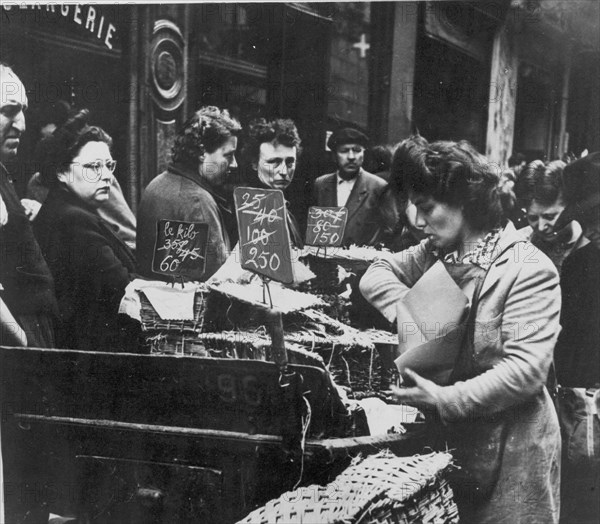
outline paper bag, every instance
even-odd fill
[[[464,340],[469,301],[465,295],[447,272],[442,262],[438,261],[430,268],[397,304],[397,316],[399,341],[398,350],[400,356],[395,361],[396,365],[401,373],[408,368],[442,386],[448,383],[458,352]]]

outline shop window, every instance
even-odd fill
[[[327,113],[332,126],[348,123],[366,128],[368,124],[369,76],[370,45],[371,39],[370,24],[371,6],[369,2],[345,2],[343,3],[330,4],[333,21],[333,32],[331,46],[330,72],[328,89],[329,95]]]
[[[488,104],[489,78],[488,65],[455,48],[422,34],[419,41],[415,72],[413,121],[420,134],[429,140],[469,140],[479,151],[484,151],[485,145]]]
[[[528,63],[522,63],[519,68],[515,121],[515,133],[513,151],[523,153],[529,161],[536,159],[547,159],[549,151],[550,142],[552,138],[552,129],[557,108],[557,94],[550,73]]]

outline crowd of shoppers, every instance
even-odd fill
[[[599,388],[600,376],[600,153],[592,153],[572,163],[536,161],[527,165],[519,155],[502,174],[467,142],[429,141],[415,134],[392,147],[372,147],[366,133],[348,126],[335,131],[327,142],[338,167],[334,172],[315,177],[310,205],[348,208],[348,220],[342,245],[388,247],[362,278],[359,288],[366,299],[391,323],[399,322],[397,304],[429,269],[439,262],[469,300],[472,309],[465,321],[466,337],[448,384],[439,384],[406,370],[403,386],[394,390],[395,399],[428,411],[444,433],[470,424],[468,436],[456,444],[456,460],[466,470],[480,470],[492,447],[496,459],[486,487],[476,493],[455,484],[462,522],[558,522],[560,511],[561,441],[558,420],[547,386],[554,373],[560,385],[576,388]],[[170,165],[143,190],[136,223],[116,180],[111,138],[85,110],[70,111],[47,131],[37,150],[41,169],[30,184],[30,199],[19,200],[6,165],[16,159],[28,102],[23,84],[11,68],[1,64],[2,81],[18,87],[2,103],[0,114],[0,285],[3,345],[91,350],[122,350],[127,339],[117,311],[127,285],[136,276],[152,279],[164,278],[151,269],[159,219],[208,224],[208,243],[203,270],[185,277],[205,281],[225,262],[238,236],[232,201],[232,171],[238,170],[237,184],[288,192],[300,154],[301,139],[293,120],[276,118],[253,120],[245,129],[224,109],[206,105],[185,122],[174,141]],[[568,503],[588,504],[590,487],[598,489],[598,466],[589,466],[589,482],[563,500],[563,515]],[[286,216],[292,244],[302,248],[303,235],[293,214]],[[563,487],[577,477],[562,457]],[[243,142],[244,162],[237,166],[238,140]],[[524,497],[523,487],[536,496]]]

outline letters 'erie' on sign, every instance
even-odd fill
[[[209,227],[206,223],[175,221],[177,220],[159,219],[157,223],[157,227],[152,264],[152,271],[160,274],[176,276],[184,276],[194,279],[200,278],[205,270],[206,253]]]
[[[314,206],[309,208],[308,215],[306,235],[306,245],[324,247],[337,247],[341,246],[348,217],[348,209],[345,207],[322,207]]]
[[[242,268],[249,270],[279,282],[289,284],[293,282],[293,275],[288,227],[286,218],[287,214],[283,192],[279,190],[237,187],[234,192],[234,197],[239,231],[241,264]]]

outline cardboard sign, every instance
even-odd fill
[[[157,221],[157,227],[152,264],[152,271],[159,274],[177,276],[191,276],[197,279],[204,273],[209,226],[205,223],[174,221],[176,220],[161,219]]]
[[[285,201],[282,190],[262,189],[238,187],[234,190],[234,195],[240,239],[240,255],[242,268],[246,269],[280,282],[288,284],[293,283],[293,278],[289,234],[287,226]]]
[[[309,208],[306,235],[306,245],[329,247],[337,247],[341,246],[348,217],[348,209],[345,207],[320,207],[314,206]]]

